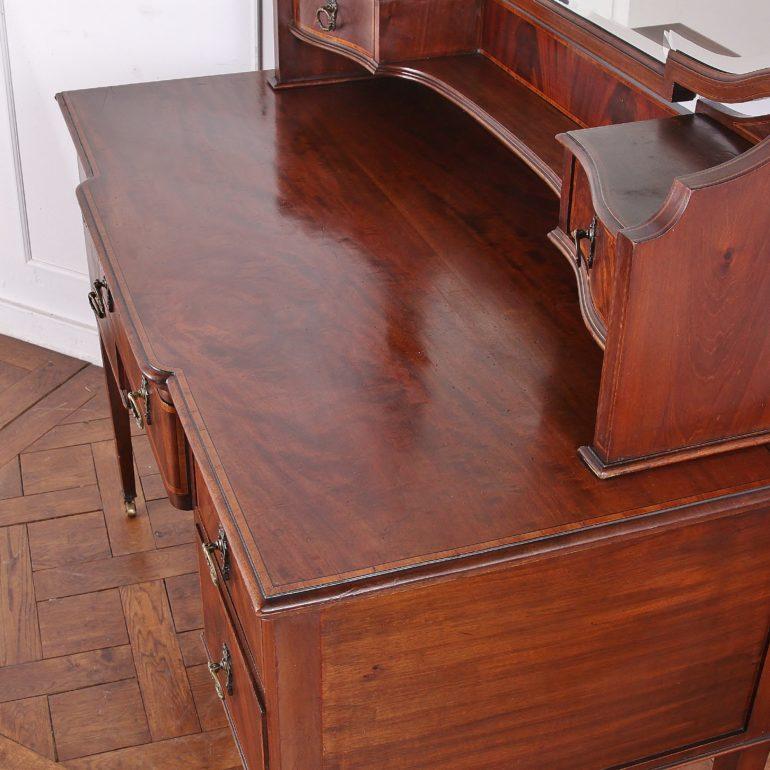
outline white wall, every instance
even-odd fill
[[[0,69],[4,78],[0,86],[0,333],[24,339],[87,360],[98,362],[98,343],[94,320],[85,300],[88,288],[81,218],[73,193],[79,179],[73,146],[53,96],[58,91],[116,84],[241,71],[256,68],[256,0],[0,0]],[[264,66],[272,67],[271,4],[265,0]]]
[[[638,27],[680,22],[721,44],[744,56],[758,55],[766,52],[768,31],[770,27],[770,2],[766,0],[735,0],[731,4],[718,0],[616,0],[615,19],[632,27]]]

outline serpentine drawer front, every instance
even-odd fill
[[[335,42],[345,45],[370,57],[374,55],[374,0],[295,0],[295,17],[297,25]]]
[[[560,226],[572,243],[571,255],[577,275],[581,306],[587,325],[597,339],[603,344],[606,336],[614,287],[615,239],[602,220],[598,217],[593,204],[587,176],[582,167],[572,157],[563,184],[563,195],[567,205],[562,207],[563,213]]]
[[[201,553],[207,569],[201,573],[201,580],[213,583],[227,596],[244,631],[244,645],[251,659],[260,686],[264,687],[263,640],[262,622],[245,581],[243,567],[244,556],[240,550],[242,546],[239,540],[228,537],[216,511],[205,483],[196,464],[194,470],[196,501],[196,513],[202,538]]]
[[[256,685],[234,627],[225,599],[216,586],[208,577],[208,564],[200,547],[199,552],[200,574],[204,613],[204,636],[208,659],[208,668],[212,678],[212,684],[225,709],[245,766],[246,770],[260,770],[266,767],[265,752],[264,712],[258,695]]]
[[[121,309],[121,300],[118,292],[114,291],[99,260],[92,240],[86,232],[89,267],[92,289],[88,298],[97,321],[101,342],[119,388],[124,405],[137,427],[146,431],[168,497],[175,506],[184,509],[191,508],[191,491],[187,442],[162,374],[158,374],[150,367],[140,365],[139,358],[134,352],[124,325],[125,310]]]
[[[178,508],[190,508],[190,488],[186,439],[169,394],[163,383],[153,380],[140,366],[131,348],[123,328],[118,325],[116,336],[119,355],[124,377],[126,397],[130,414],[138,426],[145,429],[160,470],[162,480],[169,498]]]
[[[479,42],[481,13],[481,3],[476,0],[432,0],[417,2],[405,2],[401,0],[293,0],[294,33],[301,38],[332,49],[352,59],[373,72],[391,62],[439,57],[454,53],[468,53],[477,51]],[[415,34],[415,27],[421,28],[419,34]]]
[[[88,301],[96,319],[99,335],[104,351],[115,377],[118,378],[120,372],[114,327],[115,305],[114,298],[110,290],[95,247],[87,226],[84,231],[90,284],[90,290],[88,294]]]

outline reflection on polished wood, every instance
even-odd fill
[[[122,294],[130,294],[155,366],[181,372],[171,386],[194,400],[262,553],[261,583],[268,597],[349,574],[396,566],[407,557],[446,556],[471,551],[476,543],[503,543],[591,518],[615,518],[664,501],[748,484],[766,478],[770,457],[763,449],[704,462],[606,485],[588,475],[576,455],[563,451],[590,439],[602,357],[580,324],[571,274],[552,252],[544,234],[557,218],[556,203],[543,185],[462,114],[420,87],[392,80],[272,94],[260,77],[247,74],[229,78],[112,89],[112,110],[98,111],[99,90],[68,96],[83,132],[95,138],[131,128],[131,142],[111,146],[97,157],[99,173],[82,187],[82,199],[95,209],[114,249],[137,256],[120,264],[111,286],[120,312]],[[215,125],[230,153],[204,153],[209,119],[238,111],[239,119]],[[151,243],[137,224],[161,210],[184,228],[158,230]],[[155,141],[161,107],[182,111],[175,137],[172,124],[163,125],[164,142]],[[213,178],[243,191],[237,200],[208,194]],[[298,533],[309,535],[312,557],[293,548]],[[132,172],[139,160],[153,171],[152,183]],[[406,521],[395,518],[407,499],[413,515]],[[399,520],[399,539],[381,536]],[[247,380],[251,396],[244,400],[240,389]],[[398,116],[398,108],[411,116],[407,125]],[[203,144],[191,142],[193,124]],[[161,289],[173,278],[173,294]],[[338,541],[338,527],[350,537]]]

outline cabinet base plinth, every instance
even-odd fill
[[[601,479],[605,479],[694,459],[733,450],[766,444],[770,445],[770,432],[760,433],[705,445],[679,449],[668,452],[637,458],[633,458],[612,463],[606,463],[591,446],[581,446],[578,450],[578,454],[593,473]]]

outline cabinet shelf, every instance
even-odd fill
[[[555,138],[557,134],[579,128],[579,124],[529,88],[517,81],[501,67],[482,54],[466,54],[388,65],[378,68],[377,74],[394,75],[417,81],[433,89],[459,106],[490,131],[537,173],[556,194],[560,192],[564,150]]]
[[[469,53],[381,64],[369,58],[356,48],[294,25],[291,30],[295,37],[315,46],[338,53],[355,61],[376,76],[400,77],[418,82],[432,89],[460,107],[486,128],[541,177],[556,195],[560,194],[563,160],[563,150],[554,137],[558,134],[581,128],[580,124],[557,108],[540,95],[516,79],[505,69],[482,53]]]

